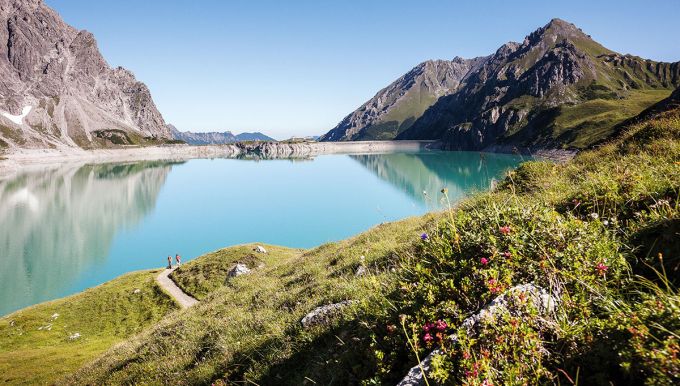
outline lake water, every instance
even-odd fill
[[[446,186],[452,199],[460,199],[470,192],[489,188],[490,182],[521,161],[519,157],[511,155],[432,151],[428,152],[358,155],[324,155],[311,160],[276,160],[200,159],[183,162],[133,162],[121,164],[69,164],[38,171],[25,172],[0,182],[0,315],[37,303],[75,293],[104,282],[130,271],[165,266],[167,255],[181,254],[185,261],[226,246],[250,242],[258,242],[305,248],[351,236],[382,222],[395,220],[441,208],[439,191]]]

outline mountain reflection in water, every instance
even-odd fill
[[[406,153],[351,155],[350,157],[358,162],[384,180],[410,195],[413,199],[428,205],[439,207],[440,192],[443,188],[447,188],[449,197],[453,202],[475,191],[487,190],[493,181],[502,177],[506,171],[517,166],[518,160],[517,156],[501,154],[492,154],[472,152],[438,152],[434,151],[422,153]]]
[[[440,190],[446,186],[453,203],[469,192],[487,189],[494,178],[501,178],[504,172],[521,162],[520,157],[510,155],[430,151],[426,152],[359,155],[326,155],[303,160],[194,159],[178,165],[166,162],[142,162],[92,165],[68,164],[24,173],[0,182],[0,316],[29,305],[75,293],[135,270],[163,267],[167,254],[180,253],[185,261],[226,246],[254,242],[308,248],[349,237],[382,222],[392,221],[442,208]]]
[[[160,162],[141,162],[130,164],[71,165],[58,167],[50,172],[26,172],[8,180],[0,180],[0,315],[21,306],[53,297],[66,291],[77,276],[95,262],[106,258],[113,238],[118,231],[133,226],[151,210],[171,168],[171,164]]]

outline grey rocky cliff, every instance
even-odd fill
[[[332,130],[320,138],[321,141],[364,140],[377,139],[392,139],[402,131],[406,129],[430,106],[439,98],[455,91],[470,72],[484,62],[485,58],[465,59],[457,57],[452,60],[430,60],[420,64],[388,86],[380,91],[372,98],[346,117]],[[376,131],[381,131],[380,135],[376,135]],[[388,134],[381,133],[388,130]]]
[[[151,139],[170,138],[170,133],[145,84],[137,81],[131,72],[120,67],[111,69],[99,51],[94,36],[86,31],[80,31],[66,24],[56,12],[44,4],[42,0],[0,0],[0,129],[0,147],[52,148],[57,147],[100,147],[108,144],[98,132],[119,132],[124,144],[137,143],[144,138]]]

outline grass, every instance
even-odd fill
[[[437,101],[437,97],[429,92],[422,86],[417,86],[408,90],[406,94],[399,99],[398,104],[392,106],[388,112],[377,121],[361,130],[352,140],[392,140],[399,134],[410,127],[425,111]]]
[[[127,274],[117,279],[69,297],[33,306],[6,316],[0,319],[0,383],[19,384],[54,384],[63,376],[74,371],[85,363],[95,358],[112,346],[156,323],[177,307],[171,299],[160,290],[154,279],[159,271],[146,271]],[[72,341],[68,338],[78,332],[81,337]],[[140,292],[134,293],[137,288]]]
[[[253,244],[228,248],[204,256],[184,265],[173,277],[181,287],[202,300],[189,310],[172,314],[112,348],[63,380],[73,384],[360,384],[365,385],[394,384],[420,359],[437,347],[442,349],[427,374],[430,384],[507,385],[542,384],[677,384],[680,380],[680,316],[678,234],[680,227],[680,109],[631,126],[616,140],[580,154],[565,165],[531,160],[509,174],[495,191],[479,194],[441,213],[381,225],[355,237],[304,251],[270,246],[268,255],[252,254]],[[520,293],[508,294],[508,288],[529,283],[542,287],[556,299],[556,310],[544,315]],[[327,324],[305,329],[299,320],[316,307],[347,300],[354,301]],[[460,324],[500,294],[507,294],[508,306],[469,330]],[[250,274],[227,280],[226,271],[238,261],[255,268]],[[362,265],[367,273],[356,275]]]
[[[394,268],[413,234],[417,234],[432,217],[427,216],[379,226],[352,239],[324,245],[305,252],[269,247],[271,256],[259,258],[266,264],[249,274],[227,281],[223,270],[225,258],[235,261],[250,255],[250,247],[238,246],[207,255],[183,266],[178,275],[180,284],[194,274],[198,277],[206,275],[213,284],[205,287],[214,289],[202,296],[202,302],[189,310],[166,319],[159,325],[115,348],[71,377],[73,383],[109,384],[134,383],[209,383],[228,376],[234,381],[276,379],[279,372],[292,383],[303,384],[306,371],[295,374],[278,369],[286,363],[291,364],[290,369],[308,362],[290,362],[293,354],[326,332],[320,329],[303,330],[299,322],[304,315],[317,306],[349,299],[369,299],[380,291],[381,283],[374,278],[391,276],[390,268]],[[363,263],[375,276],[357,277],[354,271]],[[328,378],[346,379],[352,371],[345,371],[337,374],[327,373]],[[323,364],[318,362],[318,371],[322,372]],[[323,384],[324,378],[315,377]],[[344,347],[351,350],[350,342]]]
[[[598,98],[584,101],[574,105],[564,105],[542,111],[532,123],[518,130],[508,132],[501,141],[515,143],[520,142],[526,145],[557,144],[564,148],[584,149],[612,136],[615,132],[618,124],[637,115],[650,106],[668,96],[671,91],[664,89],[659,90],[637,90],[627,91],[623,98]],[[521,109],[538,102],[535,98],[527,97],[520,97],[510,103],[515,109]]]
[[[263,254],[254,252],[256,245],[252,244],[226,248],[204,255],[200,258],[185,264],[171,274],[172,280],[185,292],[200,300],[205,299],[207,295],[225,285],[228,273],[237,263],[245,264],[250,269],[256,269],[261,266],[271,265],[280,261],[287,261],[302,254],[302,250],[268,245],[262,245],[269,253]]]

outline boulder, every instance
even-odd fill
[[[558,297],[552,294],[543,288],[530,284],[524,284],[510,288],[491,302],[477,313],[465,319],[462,325],[472,337],[475,335],[475,328],[481,321],[495,318],[499,313],[508,311],[514,313],[511,306],[511,299],[519,295],[524,296],[527,302],[537,309],[539,316],[549,318],[554,312],[558,303]],[[400,386],[422,386],[426,384],[422,373],[429,373],[433,357],[442,353],[439,349],[435,349],[417,365],[411,368],[407,374],[397,385]]]
[[[259,245],[255,247],[254,251],[258,253],[261,253],[266,254],[267,252],[267,250],[262,246]]]
[[[228,273],[228,277],[233,278],[244,274],[248,274],[251,270],[244,264],[240,263],[237,263]]]
[[[336,316],[341,313],[341,310],[352,303],[351,301],[342,301],[342,302],[321,306],[316,308],[310,312],[303,318],[302,317],[301,323],[304,328],[307,328],[318,325],[325,325],[329,323]]]

